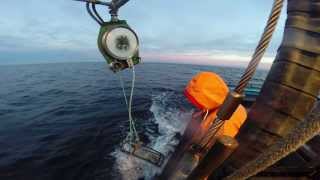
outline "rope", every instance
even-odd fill
[[[129,132],[126,138],[131,144],[134,143],[141,141],[140,140],[140,138],[137,132],[135,122],[132,115],[132,108],[133,96],[135,85],[135,78],[136,80],[135,70],[134,66],[130,66],[131,63],[132,65],[132,62],[128,62],[129,65],[132,69],[132,79],[130,96],[128,102],[127,96],[125,90],[123,79],[120,73],[119,72],[119,77],[120,83],[125,101],[128,112],[129,122]],[[131,61],[133,60],[129,60],[127,61]]]
[[[271,40],[279,18],[280,16],[283,5],[284,0],[274,0],[273,6],[266,26],[263,33],[258,45],[246,70],[244,74],[235,89],[235,92],[242,94],[244,90],[245,86],[246,87],[253,76]],[[209,129],[207,134],[202,139],[200,143],[201,147],[203,148],[209,144],[219,130],[224,124],[226,120],[221,120],[217,117],[216,117],[213,124]]]
[[[269,149],[259,156],[254,160],[250,162],[243,167],[224,179],[227,180],[240,180],[249,178],[264,170],[274,164],[278,161],[285,157],[289,154],[297,150],[301,146],[314,137],[320,133],[320,101],[318,101],[315,106],[315,107],[302,123],[300,123],[292,132],[269,148]]]
[[[135,140],[138,141],[140,141],[140,139],[136,129],[135,122],[135,121],[132,116],[132,107],[133,95],[135,84],[136,75],[135,74],[135,68],[134,66],[130,67],[132,68],[132,83],[130,97],[129,102],[129,106],[128,110],[129,114],[129,120],[131,123],[133,132],[135,136]],[[128,60],[131,61],[130,63],[132,64],[132,59]]]
[[[207,109],[202,121],[205,121],[203,120],[207,119],[207,117],[209,114],[209,110]]]
[[[122,90],[125,101],[126,106],[128,109],[128,102],[125,90],[124,85],[123,79],[120,71],[118,74],[118,75]]]

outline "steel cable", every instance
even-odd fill
[[[86,4],[86,8],[89,15],[100,25],[102,25],[102,21],[101,23],[99,19],[97,19],[97,18],[92,12],[92,10],[90,8],[90,4],[88,1]]]
[[[284,0],[275,0],[270,16],[263,34],[258,46],[257,47],[253,55],[248,67],[245,72],[235,89],[235,92],[242,94],[245,88],[253,76],[257,68],[257,67],[261,60],[270,42],[280,16],[283,5]]]
[[[92,3],[92,9],[97,18],[97,20],[98,18],[100,22],[103,23],[104,23],[104,20],[103,19],[98,12],[96,8],[96,7],[95,3]]]
[[[242,94],[245,88],[246,87],[253,76],[266,50],[271,40],[281,13],[281,12],[283,5],[284,0],[275,0],[266,26],[263,33],[258,45],[256,48],[251,60],[246,70],[234,91],[240,94]],[[209,129],[207,134],[203,137],[200,143],[202,149],[209,144],[219,130],[224,124],[225,120],[221,120],[216,117],[213,124]]]

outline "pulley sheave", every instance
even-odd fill
[[[99,49],[103,56],[110,66],[111,69],[115,72],[122,70],[129,67],[127,60],[131,59],[134,65],[138,64],[141,59],[139,56],[139,41],[138,37],[134,31],[130,28],[126,21],[122,20],[118,20],[116,21],[112,21],[104,23],[101,27],[98,39],[98,43]]]
[[[104,34],[102,38],[102,44],[107,53],[108,53],[114,58],[121,60],[127,60],[131,58],[135,55],[138,50],[138,39],[134,31],[126,27],[119,27],[112,29]]]

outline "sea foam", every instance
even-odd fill
[[[153,134],[149,133],[148,136],[151,141],[147,146],[151,147],[165,155],[167,160],[174,148],[178,141],[175,137],[177,133],[182,133],[184,130],[188,121],[191,116],[192,112],[181,112],[178,107],[173,105],[169,103],[171,98],[175,94],[172,92],[163,92],[163,93],[156,95],[152,97],[152,104],[150,110],[153,114],[153,116],[150,120],[158,125],[158,134]],[[123,153],[117,148],[112,154],[116,159],[115,168],[120,174],[123,180],[136,180],[140,178],[143,178],[147,180],[151,179],[158,173],[160,173],[163,167],[160,168],[141,160]]]

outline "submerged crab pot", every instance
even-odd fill
[[[161,167],[164,161],[164,155],[157,151],[138,142],[136,143],[124,142],[121,146],[121,151],[128,154],[136,157],[142,160],[144,160],[148,162],[157,166]]]

